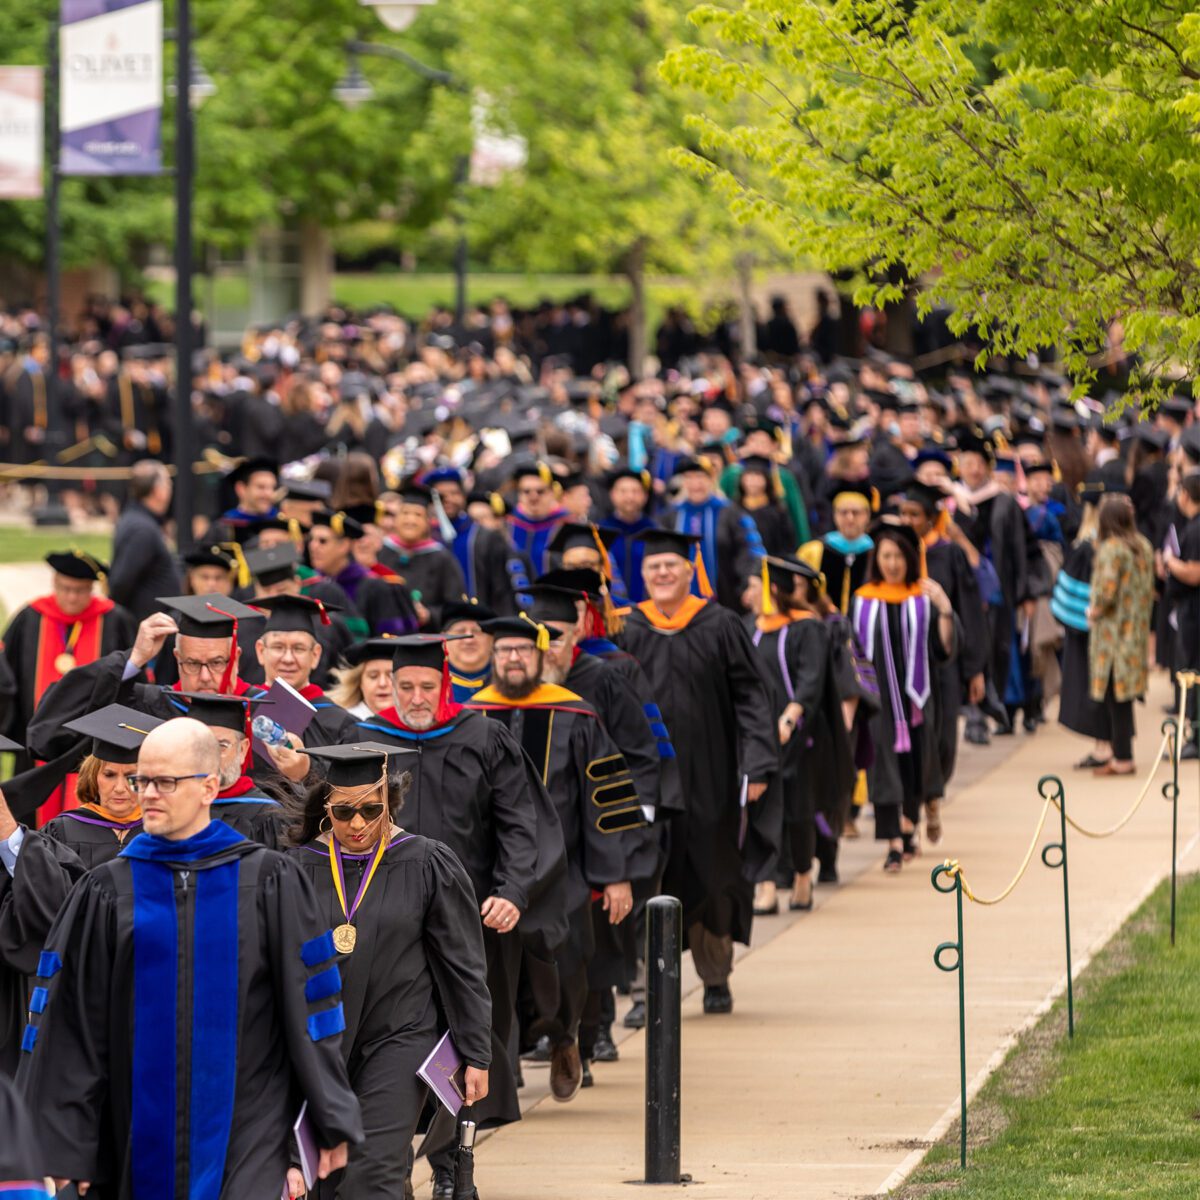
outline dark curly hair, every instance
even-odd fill
[[[299,846],[314,841],[321,831],[321,823],[326,815],[325,807],[331,790],[327,779],[322,779],[309,787],[303,796],[295,797],[284,806],[287,822],[286,845]],[[410,772],[389,776],[387,783],[387,795],[389,814],[393,821],[400,812],[412,784],[412,776]]]

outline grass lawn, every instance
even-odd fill
[[[959,1169],[957,1123],[908,1183],[892,1195],[902,1200],[922,1200],[949,1195],[977,1200],[1028,1200],[1033,1197],[1106,1199],[1111,1197],[1182,1200],[1200,1195],[1200,945],[1200,879],[1193,877],[1180,890],[1178,946],[1169,948],[1169,885],[1162,886],[1090,967],[1076,987],[1076,1039],[1068,1043],[1062,1002],[1024,1037],[969,1110],[969,1166],[965,1176]],[[945,1019],[950,1019],[949,991]]]
[[[48,552],[76,548],[108,562],[111,554],[111,536],[106,534],[84,533],[52,527],[47,529],[13,525],[0,525],[0,563],[39,562]]]

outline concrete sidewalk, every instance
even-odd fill
[[[683,1012],[683,1170],[694,1178],[687,1191],[714,1200],[856,1198],[895,1184],[957,1112],[958,1069],[956,979],[935,969],[930,956],[938,942],[955,939],[955,901],[932,890],[929,871],[944,857],[958,858],[976,894],[991,897],[1006,886],[1026,853],[1042,806],[1035,785],[1046,772],[1062,775],[1071,816],[1093,830],[1112,826],[1130,807],[1160,743],[1161,705],[1169,699],[1169,684],[1156,676],[1147,705],[1138,707],[1137,778],[1099,781],[1070,769],[1087,747],[1054,724],[983,751],[966,750],[956,798],[945,813],[946,840],[894,878],[878,869],[883,855],[868,841],[846,844],[844,878],[854,882],[819,890],[816,913],[756,921],[756,946],[740,959],[732,981],[736,1009],[730,1017],[705,1017],[689,963]],[[495,1132],[477,1151],[477,1177],[483,1200],[524,1200],[541,1197],[618,1200],[642,1174],[644,1039],[640,1033],[621,1043],[621,1062],[595,1066],[596,1086],[566,1105],[538,1101],[522,1123]],[[1011,897],[994,909],[967,905],[965,943],[969,1082],[996,1062],[1011,1040],[1065,984],[1061,874],[1043,867],[1036,851],[1029,871]],[[1069,833],[1073,948],[1077,971],[1170,867],[1170,808],[1160,797],[1170,766],[1164,762],[1142,807],[1120,834],[1100,842]],[[1184,764],[1179,841],[1188,867],[1194,868],[1198,810],[1196,764]],[[544,1071],[526,1068],[527,1098],[544,1092]],[[1058,839],[1057,813],[1053,811],[1038,846]]]

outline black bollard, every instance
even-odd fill
[[[646,1078],[645,1183],[652,1184],[680,1184],[681,1076],[681,987],[682,905],[677,898],[659,895],[648,902],[646,910]]]

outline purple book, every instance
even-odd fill
[[[437,1043],[417,1071],[418,1076],[428,1085],[436,1098],[455,1117],[465,1103],[465,1065],[448,1030]]]
[[[263,695],[263,700],[269,702],[260,710],[289,732],[301,738],[316,714],[316,708],[282,679],[278,679]],[[264,744],[256,736],[252,741],[252,749],[257,756],[267,763],[273,762]]]
[[[299,1115],[293,1127],[294,1138],[298,1153],[300,1169],[304,1179],[306,1191],[311,1191],[316,1184],[319,1161],[319,1149],[317,1145],[315,1128],[307,1115],[307,1100],[302,1105]],[[288,1184],[285,1178],[280,1200],[289,1200]]]

